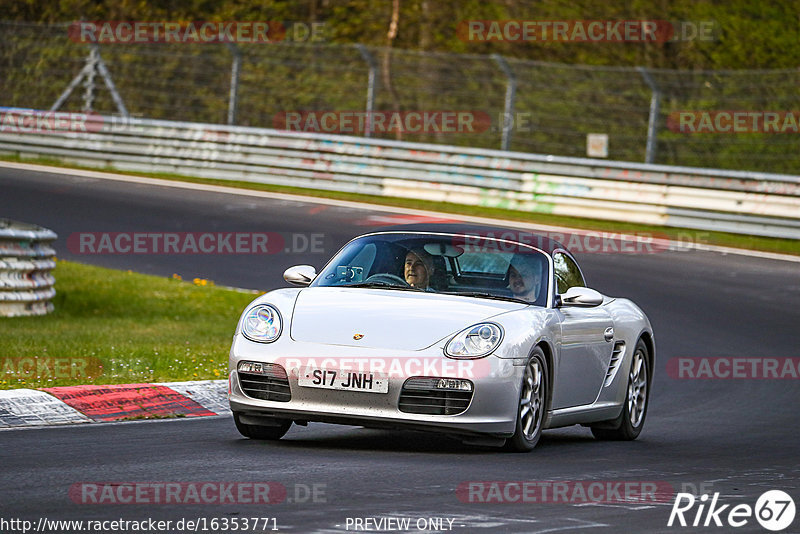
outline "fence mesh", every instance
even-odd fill
[[[498,149],[502,147],[502,126],[509,79],[496,57],[423,52],[342,44],[216,44],[111,44],[99,46],[99,52],[130,115],[141,117],[222,124],[228,122],[234,59],[238,56],[240,62],[235,95],[235,125],[279,127],[281,114],[294,111],[365,111],[367,103],[371,68],[374,78],[374,111],[471,111],[490,116],[491,126],[477,132],[372,132],[373,137]],[[609,136],[608,159],[645,162],[650,107],[653,91],[640,70],[632,67],[597,67],[557,64],[506,58],[516,82],[511,121],[509,150],[568,156],[586,156],[586,134],[605,133]],[[656,123],[654,163],[792,173],[798,173],[800,134],[789,129],[786,133],[678,133],[669,128],[669,115],[680,111],[800,111],[800,69],[749,71],[683,71],[650,69],[649,73],[661,98]],[[68,39],[68,25],[0,23],[0,106],[49,109],[86,64],[91,47]],[[79,84],[59,109],[73,111],[91,109],[102,114],[115,114],[118,110],[100,74]]]

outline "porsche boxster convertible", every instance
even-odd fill
[[[471,444],[504,446],[513,451],[531,451],[545,429],[578,424],[588,426],[597,439],[632,440],[639,435],[645,422],[654,367],[655,349],[652,328],[644,312],[629,300],[609,297],[589,288],[575,258],[563,245],[549,238],[502,228],[448,224],[398,226],[361,235],[348,242],[319,272],[305,264],[285,271],[284,280],[298,287],[277,289],[258,297],[243,311],[231,346],[229,365],[229,400],[237,430],[247,438],[273,440],[282,438],[294,423],[322,422],[374,427],[443,431]]]

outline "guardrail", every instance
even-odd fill
[[[0,218],[0,316],[8,317],[19,316],[44,315],[53,310],[53,304],[49,301],[55,294],[55,279],[51,273],[55,266],[55,250],[49,246],[58,236],[52,231],[38,226],[8,220]]]
[[[201,177],[294,186],[478,205],[571,216],[765,236],[800,239],[800,176],[632,163],[371,139],[223,125],[1,109],[7,118],[0,121],[0,153],[53,157],[80,164],[132,171],[161,172]]]

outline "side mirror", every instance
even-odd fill
[[[316,276],[316,271],[314,267],[309,265],[299,265],[288,268],[283,274],[284,280],[294,285],[303,286],[308,286]]]
[[[602,304],[604,299],[603,295],[597,291],[590,288],[582,287],[570,287],[564,294],[560,295],[560,306],[564,307],[568,306],[581,307],[593,307]]]

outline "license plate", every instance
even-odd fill
[[[298,386],[338,390],[377,393],[388,393],[388,379],[375,373],[341,370],[307,368],[300,373],[298,380]]]

